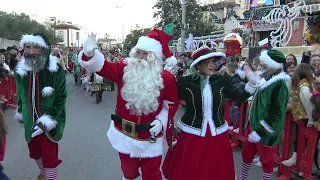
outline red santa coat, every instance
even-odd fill
[[[160,96],[158,97],[159,105],[158,110],[147,115],[138,116],[136,115],[130,114],[130,110],[126,109],[125,105],[127,102],[121,97],[121,89],[123,85],[123,77],[126,64],[121,62],[115,63],[111,63],[104,59],[104,57],[100,52],[96,50],[94,56],[89,60],[83,53],[83,51],[79,53],[79,62],[82,67],[92,72],[97,72],[97,74],[105,78],[114,81],[118,85],[118,90],[116,110],[120,117],[137,124],[141,124],[151,122],[156,119],[160,120],[162,122],[164,131],[167,135],[167,141],[171,133],[167,127],[168,123],[168,119],[172,120],[174,115],[178,109],[179,103],[175,77],[169,72],[164,70],[161,75],[162,75],[164,88],[160,90]],[[145,157],[153,157],[162,156],[164,152],[164,148],[165,139],[164,134],[160,133],[155,143],[150,143],[147,139],[152,135],[148,132],[141,132],[137,133],[137,137],[134,139],[122,133],[122,126],[112,121],[107,135],[113,148],[122,153],[131,155],[129,156],[138,158]],[[162,102],[169,101],[173,103],[169,105]]]

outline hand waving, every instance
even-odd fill
[[[95,49],[98,49],[97,41],[96,40],[96,36],[97,34],[90,33],[92,34],[88,35],[88,37],[84,44],[83,48],[84,52],[85,55],[89,57],[92,57],[94,53]]]

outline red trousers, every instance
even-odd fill
[[[151,158],[131,158],[129,155],[125,154],[119,153],[119,155],[121,163],[121,168],[123,172],[124,176],[127,180],[133,180],[139,177],[141,175],[140,174],[138,170],[141,166],[142,176],[142,180],[162,180],[162,174],[160,170],[161,160],[162,162],[162,156]]]
[[[264,173],[272,174],[273,173],[274,163],[274,157],[273,155],[275,151],[275,147],[270,147],[264,146],[259,143],[252,143],[246,140],[251,131],[250,128],[250,126],[249,125],[246,129],[245,136],[246,141],[245,142],[242,151],[242,158],[243,162],[247,164],[251,164],[253,160],[255,155],[258,153],[260,156],[260,161],[262,164],[262,168]]]
[[[55,168],[63,161],[58,158],[58,143],[55,143],[51,141],[43,134],[42,134],[33,138],[31,142],[28,143],[30,158],[37,160],[38,159],[42,158],[43,167],[46,168]]]

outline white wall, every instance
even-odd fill
[[[5,49],[10,46],[17,45],[18,47],[19,43],[18,41],[9,40],[0,38],[0,49]]]
[[[75,44],[75,48],[76,47],[80,46],[82,44],[79,45],[79,42],[76,37],[77,32],[80,32],[78,30],[70,29],[69,30],[69,39],[70,45],[71,47],[71,43]],[[80,37],[80,34],[79,35]]]
[[[67,36],[67,30],[65,29],[60,29],[55,31],[56,35],[62,37],[63,42],[64,42],[63,44],[66,48],[68,46],[67,42],[68,43],[67,39],[68,41]]]

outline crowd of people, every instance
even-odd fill
[[[178,60],[171,54],[168,44],[172,37],[157,29],[153,29],[144,36],[140,37],[136,45],[130,52],[128,57],[124,57],[119,51],[105,51],[98,45],[94,34],[89,35],[83,48],[70,49],[54,48],[43,34],[24,35],[20,42],[21,50],[14,46],[0,53],[2,79],[11,74],[16,79],[18,109],[14,117],[24,124],[26,141],[28,145],[30,158],[34,159],[40,171],[38,180],[56,180],[58,176],[58,167],[61,162],[58,152],[58,145],[63,136],[66,120],[66,102],[67,96],[66,73],[73,72],[75,86],[84,88],[92,94],[96,94],[96,103],[101,103],[103,91],[113,91],[117,85],[117,98],[115,113],[111,115],[111,123],[107,135],[112,147],[118,152],[124,179],[131,180],[141,176],[143,180],[178,180],[182,179],[189,180],[199,179],[208,180],[221,179],[232,180],[237,179],[228,129],[236,132],[245,131],[246,140],[243,145],[241,170],[238,176],[240,180],[246,180],[252,163],[263,168],[262,180],[270,180],[275,168],[273,155],[275,148],[280,142],[284,127],[285,116],[292,112],[295,121],[302,121],[309,127],[320,128],[320,96],[318,92],[320,83],[320,55],[309,51],[304,52],[301,64],[292,53],[286,56],[279,50],[263,50],[253,59],[245,59],[238,55],[226,57],[226,54],[204,46],[191,53],[183,53],[178,56]],[[245,129],[233,129],[233,123],[238,123],[240,114],[239,105],[246,100],[249,106]],[[6,129],[2,114],[0,114],[0,134],[1,138],[0,161],[4,154]],[[229,100],[233,101],[229,116],[236,121],[229,124],[224,117],[224,103]],[[186,106],[185,111],[182,117],[175,122],[173,118],[181,102]],[[296,142],[295,149],[291,158],[281,163],[286,166],[296,165]],[[162,165],[162,157],[165,153],[164,144],[165,140],[169,147]],[[315,163],[318,168],[318,148],[316,146]],[[9,179],[2,171],[0,176]],[[319,179],[320,172],[313,175]],[[295,136],[299,136],[297,130]]]

